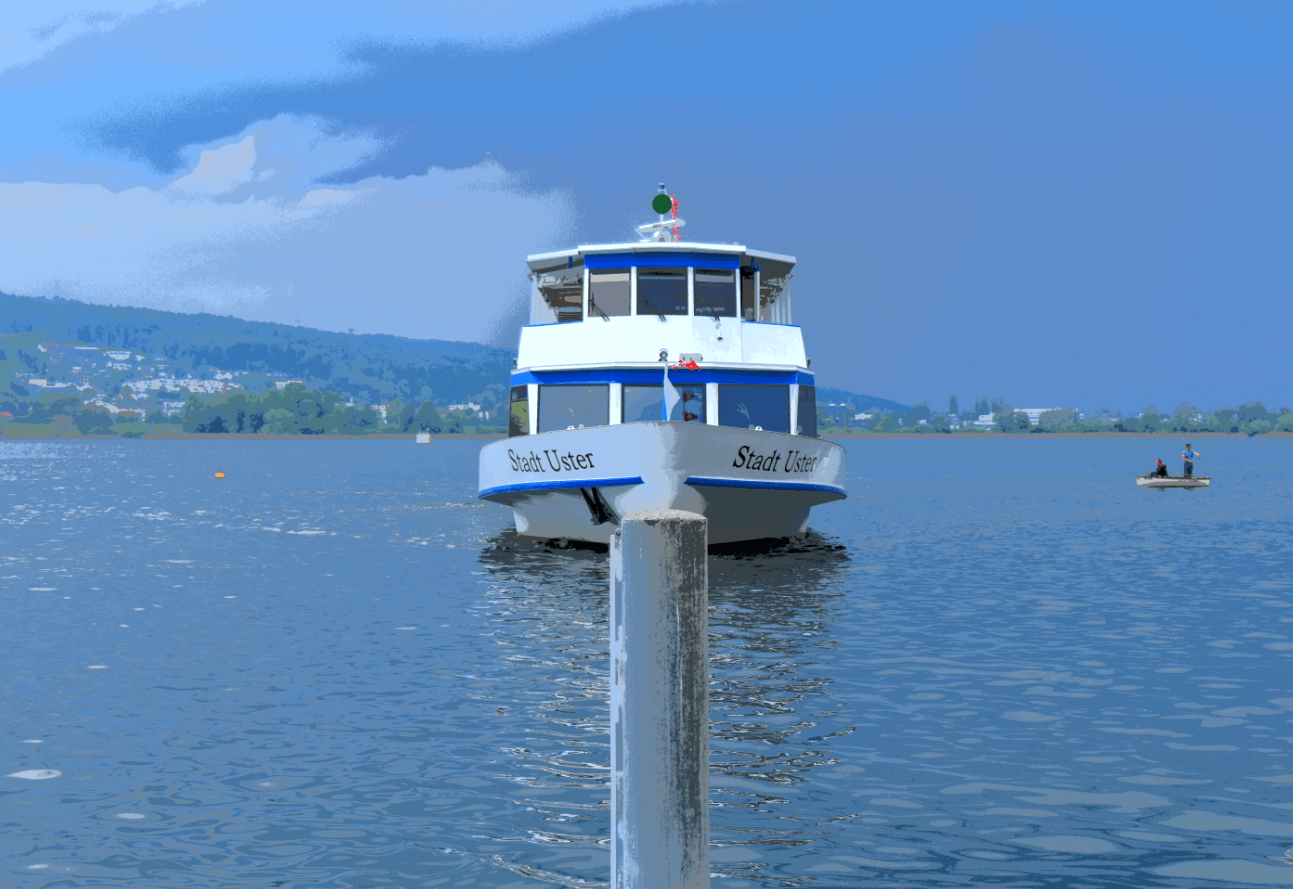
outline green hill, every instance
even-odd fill
[[[899,412],[904,413],[911,410],[911,406],[887,399],[819,385],[816,389],[816,396],[818,405],[834,404],[851,404],[854,410],[859,411]]]
[[[29,298],[0,293],[0,334],[35,334],[39,339],[136,350],[152,356],[165,356],[182,372],[198,374],[203,367],[281,375],[304,382],[310,389],[331,390],[366,403],[382,403],[395,399],[416,403],[434,398],[440,404],[488,398],[492,402],[502,401],[515,352],[477,344],[432,340],[417,340],[382,334],[347,334],[206,314],[188,314],[147,309],[95,305],[61,298]]]

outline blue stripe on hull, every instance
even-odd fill
[[[478,499],[500,494],[537,491],[636,485],[643,484],[642,477],[624,477],[622,478],[587,479],[576,479],[527,483],[500,486],[483,490],[478,493]]]
[[[827,485],[798,482],[696,477],[688,477],[684,483],[688,485],[706,487],[750,488],[755,489],[824,492],[836,494],[842,498],[848,496],[843,488]]]

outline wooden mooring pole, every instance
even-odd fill
[[[698,889],[709,886],[709,711],[708,702],[707,521],[703,516],[678,510],[655,510],[627,516],[611,538],[611,889]]]

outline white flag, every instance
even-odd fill
[[[670,418],[670,415],[675,405],[679,402],[680,396],[676,389],[671,383],[668,376],[668,365],[666,364],[664,370],[662,419],[667,422]]]

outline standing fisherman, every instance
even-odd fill
[[[1202,455],[1200,453],[1192,450],[1190,443],[1186,443],[1182,458],[1184,462],[1184,477],[1191,477],[1193,473],[1193,459]]]

